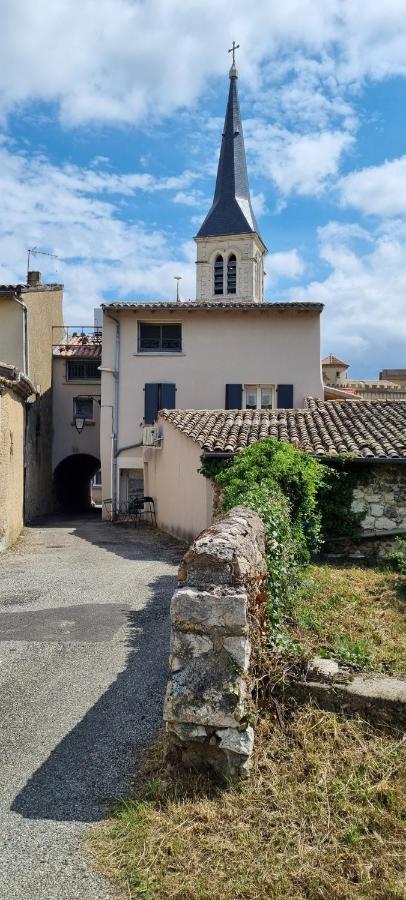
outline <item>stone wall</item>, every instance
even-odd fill
[[[263,588],[266,575],[264,526],[256,513],[237,506],[196,538],[184,557],[179,570],[180,587],[173,596],[171,604],[171,652],[170,659],[171,677],[168,686],[164,710],[169,746],[180,756],[185,764],[195,767],[211,767],[226,776],[245,776],[249,768],[254,739],[253,722],[252,685],[249,671],[251,650],[250,631],[250,605]]]
[[[352,507],[353,511],[363,513],[363,519],[361,524],[364,535],[373,536],[377,534],[388,533],[398,530],[406,531],[406,465],[396,464],[381,464],[373,467],[371,478],[364,484],[360,484],[354,489]]]

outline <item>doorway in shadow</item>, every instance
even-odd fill
[[[61,512],[77,513],[85,512],[91,508],[91,481],[100,468],[100,460],[91,455],[78,453],[67,457],[59,463],[54,472],[54,486],[58,507]]]

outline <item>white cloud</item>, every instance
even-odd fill
[[[389,363],[403,365],[406,336],[405,300],[406,294],[406,269],[404,263],[406,255],[406,226],[399,227],[399,223],[389,223],[388,228],[369,233],[354,223],[347,227],[332,222],[324,229],[320,229],[320,255],[330,266],[330,274],[323,280],[315,280],[306,286],[295,289],[290,292],[291,299],[316,301],[326,304],[322,319],[324,351],[347,355],[349,362],[357,360],[369,367],[370,376]],[[353,239],[365,241],[365,252],[356,252],[353,245]]]
[[[0,226],[0,282],[7,283],[25,280],[26,248],[37,246],[50,251],[64,260],[54,261],[45,256],[33,257],[48,280],[62,280],[66,285],[66,320],[92,320],[92,309],[109,291],[119,297],[142,296],[170,297],[174,295],[173,277],[178,271],[182,274],[184,295],[193,297],[195,288],[195,265],[191,262],[189,244],[182,247],[171,246],[167,234],[157,229],[146,230],[142,222],[123,220],[120,216],[120,208],[113,199],[112,194],[133,195],[138,188],[149,190],[175,189],[178,183],[183,183],[183,176],[160,180],[146,174],[146,183],[137,175],[121,176],[70,166],[56,167],[43,157],[30,157],[11,153],[4,144],[0,146],[0,188],[2,200],[2,214]]]
[[[319,194],[337,174],[342,156],[351,146],[354,139],[351,134],[339,131],[302,134],[274,125],[268,124],[264,121],[250,119],[245,123],[246,145],[253,158],[256,171],[264,176],[273,180],[282,195],[293,193],[304,195]]]
[[[176,109],[192,106],[211,77],[223,73],[228,63],[224,50],[227,41],[237,34],[241,48],[239,65],[245,84],[259,85],[261,80],[259,65],[270,62],[275,73],[288,56],[296,55],[298,73],[304,56],[310,57],[337,81],[337,88],[321,83],[303,91],[298,81],[293,83],[282,100],[286,108],[301,109],[303,118],[318,118],[318,127],[326,127],[330,114],[347,115],[345,109],[339,110],[341,91],[339,87],[365,78],[376,79],[406,72],[406,8],[404,0],[333,0],[287,0],[281,5],[262,0],[248,7],[245,0],[234,0],[231,16],[229,0],[196,0],[189,4],[174,0],[82,0],[79,13],[77,0],[35,0],[4,0],[2,7],[2,70],[0,106],[4,113],[37,100],[57,103],[62,121],[69,125],[95,121],[130,124],[172,113]]]
[[[255,216],[259,218],[267,213],[267,207],[265,194],[262,192],[257,192],[251,191],[251,201]]]
[[[406,215],[406,155],[400,158],[385,162],[381,165],[367,167],[351,173],[339,181],[338,187],[340,191],[343,205],[355,208],[366,214],[374,214],[380,216]]]
[[[288,278],[295,279],[302,275],[304,270],[304,264],[302,259],[296,249],[272,253],[269,253],[265,261],[267,280],[268,285],[275,282],[280,278]]]

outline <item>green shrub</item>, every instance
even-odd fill
[[[387,568],[398,573],[403,576],[406,576],[406,540],[401,538],[397,538],[394,544],[394,547],[386,553],[382,560],[382,564],[384,568]]]
[[[252,445],[239,453],[225,466],[219,468],[210,475],[223,487],[224,497],[224,508],[228,510],[234,506],[245,502],[244,497],[259,485],[265,485],[269,492],[278,487],[288,499],[289,503],[291,525],[294,539],[296,561],[305,564],[321,545],[321,515],[317,500],[318,494],[323,484],[331,478],[331,471],[309,455],[296,449],[290,444],[272,439],[265,439]]]

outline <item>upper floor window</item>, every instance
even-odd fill
[[[271,385],[244,385],[243,396],[243,407],[246,409],[272,409],[274,405],[274,387]]]
[[[75,360],[67,360],[66,377],[68,381],[92,381],[101,379],[101,373],[99,370],[100,360],[95,361]]]
[[[138,340],[138,352],[181,352],[182,348],[182,328],[181,324],[161,324],[139,323]]]
[[[237,267],[237,263],[235,254],[231,254],[228,259],[227,266],[227,294],[236,294]]]
[[[224,261],[223,256],[219,254],[215,259],[214,268],[214,295],[223,295],[224,291]]]
[[[74,417],[82,418],[86,420],[91,420],[92,422],[94,418],[93,405],[93,398],[89,397],[75,397],[74,400]]]

